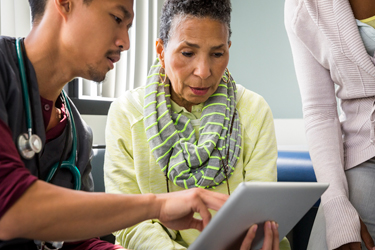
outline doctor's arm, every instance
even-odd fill
[[[128,227],[144,220],[155,218],[163,222],[166,226],[177,229],[195,228],[201,231],[211,218],[208,208],[218,210],[227,198],[227,196],[199,189],[188,190],[179,193],[156,195],[152,194],[138,195],[125,195],[83,192],[66,189],[37,180],[33,179],[23,194],[16,200],[4,206],[3,200],[11,200],[12,190],[18,185],[7,178],[12,178],[13,171],[25,171],[22,161],[13,156],[18,155],[15,145],[7,143],[11,140],[11,134],[5,123],[0,120],[0,129],[2,137],[0,141],[0,157],[1,161],[0,172],[0,196],[1,200],[0,223],[0,240],[7,240],[18,238],[38,239],[47,241],[76,240],[84,239],[107,234],[113,231]],[[193,218],[194,212],[200,212],[204,221],[198,221]],[[30,173],[24,174],[23,178],[27,179]],[[13,183],[13,186],[7,186],[7,183]]]

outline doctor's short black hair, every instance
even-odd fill
[[[48,0],[28,0],[29,2],[31,12],[32,22],[32,23],[42,17],[44,13],[47,1],[50,1]],[[84,0],[82,1],[86,4],[90,4],[93,0]]]
[[[173,30],[184,17],[210,18],[217,21],[221,22],[227,26],[228,30],[228,43],[232,34],[230,25],[231,19],[231,13],[232,9],[230,0],[166,0],[162,8],[160,24],[160,29],[159,38],[163,41],[165,48],[170,38],[173,34]],[[176,18],[180,18],[179,20]]]

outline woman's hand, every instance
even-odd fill
[[[375,247],[374,242],[369,232],[368,231],[366,226],[362,220],[360,218],[361,230],[361,236],[362,240],[365,244],[366,248],[369,250],[375,250]],[[361,250],[361,243],[359,242],[352,242],[341,246],[335,250]]]
[[[279,238],[278,225],[274,222],[267,221],[264,226],[264,236],[265,234],[262,250],[279,250]],[[254,240],[256,233],[257,229],[257,225],[253,225],[249,230],[241,246],[240,250],[249,250],[251,247],[252,241]]]

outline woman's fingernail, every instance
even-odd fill
[[[255,225],[254,224],[252,231],[255,233],[257,231],[257,227],[259,226]]]
[[[276,223],[274,222],[272,222],[272,227],[275,231],[276,229]]]

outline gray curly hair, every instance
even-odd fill
[[[166,0],[163,6],[161,16],[160,29],[159,38],[163,41],[165,48],[169,40],[172,35],[174,30],[178,25],[180,23],[187,18],[192,17],[203,18],[207,17],[221,22],[227,26],[228,30],[228,42],[230,41],[231,33],[230,20],[231,22],[231,4],[230,0]]]

